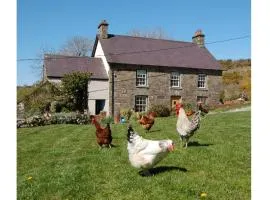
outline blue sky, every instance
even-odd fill
[[[159,28],[163,29],[167,35],[175,40],[190,41],[194,33],[198,29],[202,29],[205,35],[205,39],[207,43],[225,40],[244,36],[251,35],[251,8],[250,1],[244,0],[238,0],[216,1],[212,0],[200,1],[181,1],[177,0],[167,1],[150,0],[146,1],[141,0],[131,1],[118,0],[114,1],[100,1],[78,0],[74,1],[54,0],[41,1],[29,0],[19,0],[17,3],[17,59],[36,58],[42,48],[58,50],[67,40],[74,36],[83,36],[93,40],[97,31],[97,26],[102,19],[106,19],[109,23],[109,32],[115,34],[126,34],[133,29],[138,29],[144,31],[150,31]],[[207,45],[207,47],[214,56],[218,59],[238,59],[251,57],[251,38],[248,38],[217,43]],[[32,67],[34,61],[17,61],[17,85],[30,85],[39,80],[39,77],[36,72]]]

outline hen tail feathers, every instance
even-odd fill
[[[134,131],[131,125],[129,124],[128,128],[127,139],[130,144],[132,141],[131,142],[132,136],[134,133]]]

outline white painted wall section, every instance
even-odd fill
[[[98,41],[98,42],[95,53],[94,57],[98,57],[101,58],[105,67],[105,69],[107,73],[108,74],[109,74],[109,70],[110,68],[106,58],[104,54],[104,52],[101,45],[100,41]]]
[[[47,80],[50,82],[59,84],[60,82],[61,84],[61,79],[59,78],[48,78]]]
[[[107,113],[108,116],[109,112],[109,82],[105,80],[104,81],[100,80],[92,80],[88,82],[88,106],[90,114],[95,114],[96,110],[94,109],[96,108],[95,104],[95,100],[105,100],[105,101],[104,111],[108,112]]]

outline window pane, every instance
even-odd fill
[[[171,87],[180,87],[180,77],[179,72],[172,72],[171,75]]]
[[[136,96],[135,99],[135,111],[138,112],[145,112],[147,107],[147,96]]]
[[[197,96],[197,102],[202,102],[200,103],[206,104],[207,97],[205,96]]]
[[[147,74],[146,70],[137,70],[136,81],[136,85],[139,86],[146,86],[147,84]]]
[[[205,84],[206,76],[205,74],[199,74],[198,77],[198,88],[205,88]]]

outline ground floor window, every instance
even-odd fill
[[[138,112],[143,112],[147,111],[147,96],[135,96],[135,111]]]
[[[197,96],[197,102],[199,103],[206,104],[207,98],[206,96]]]

